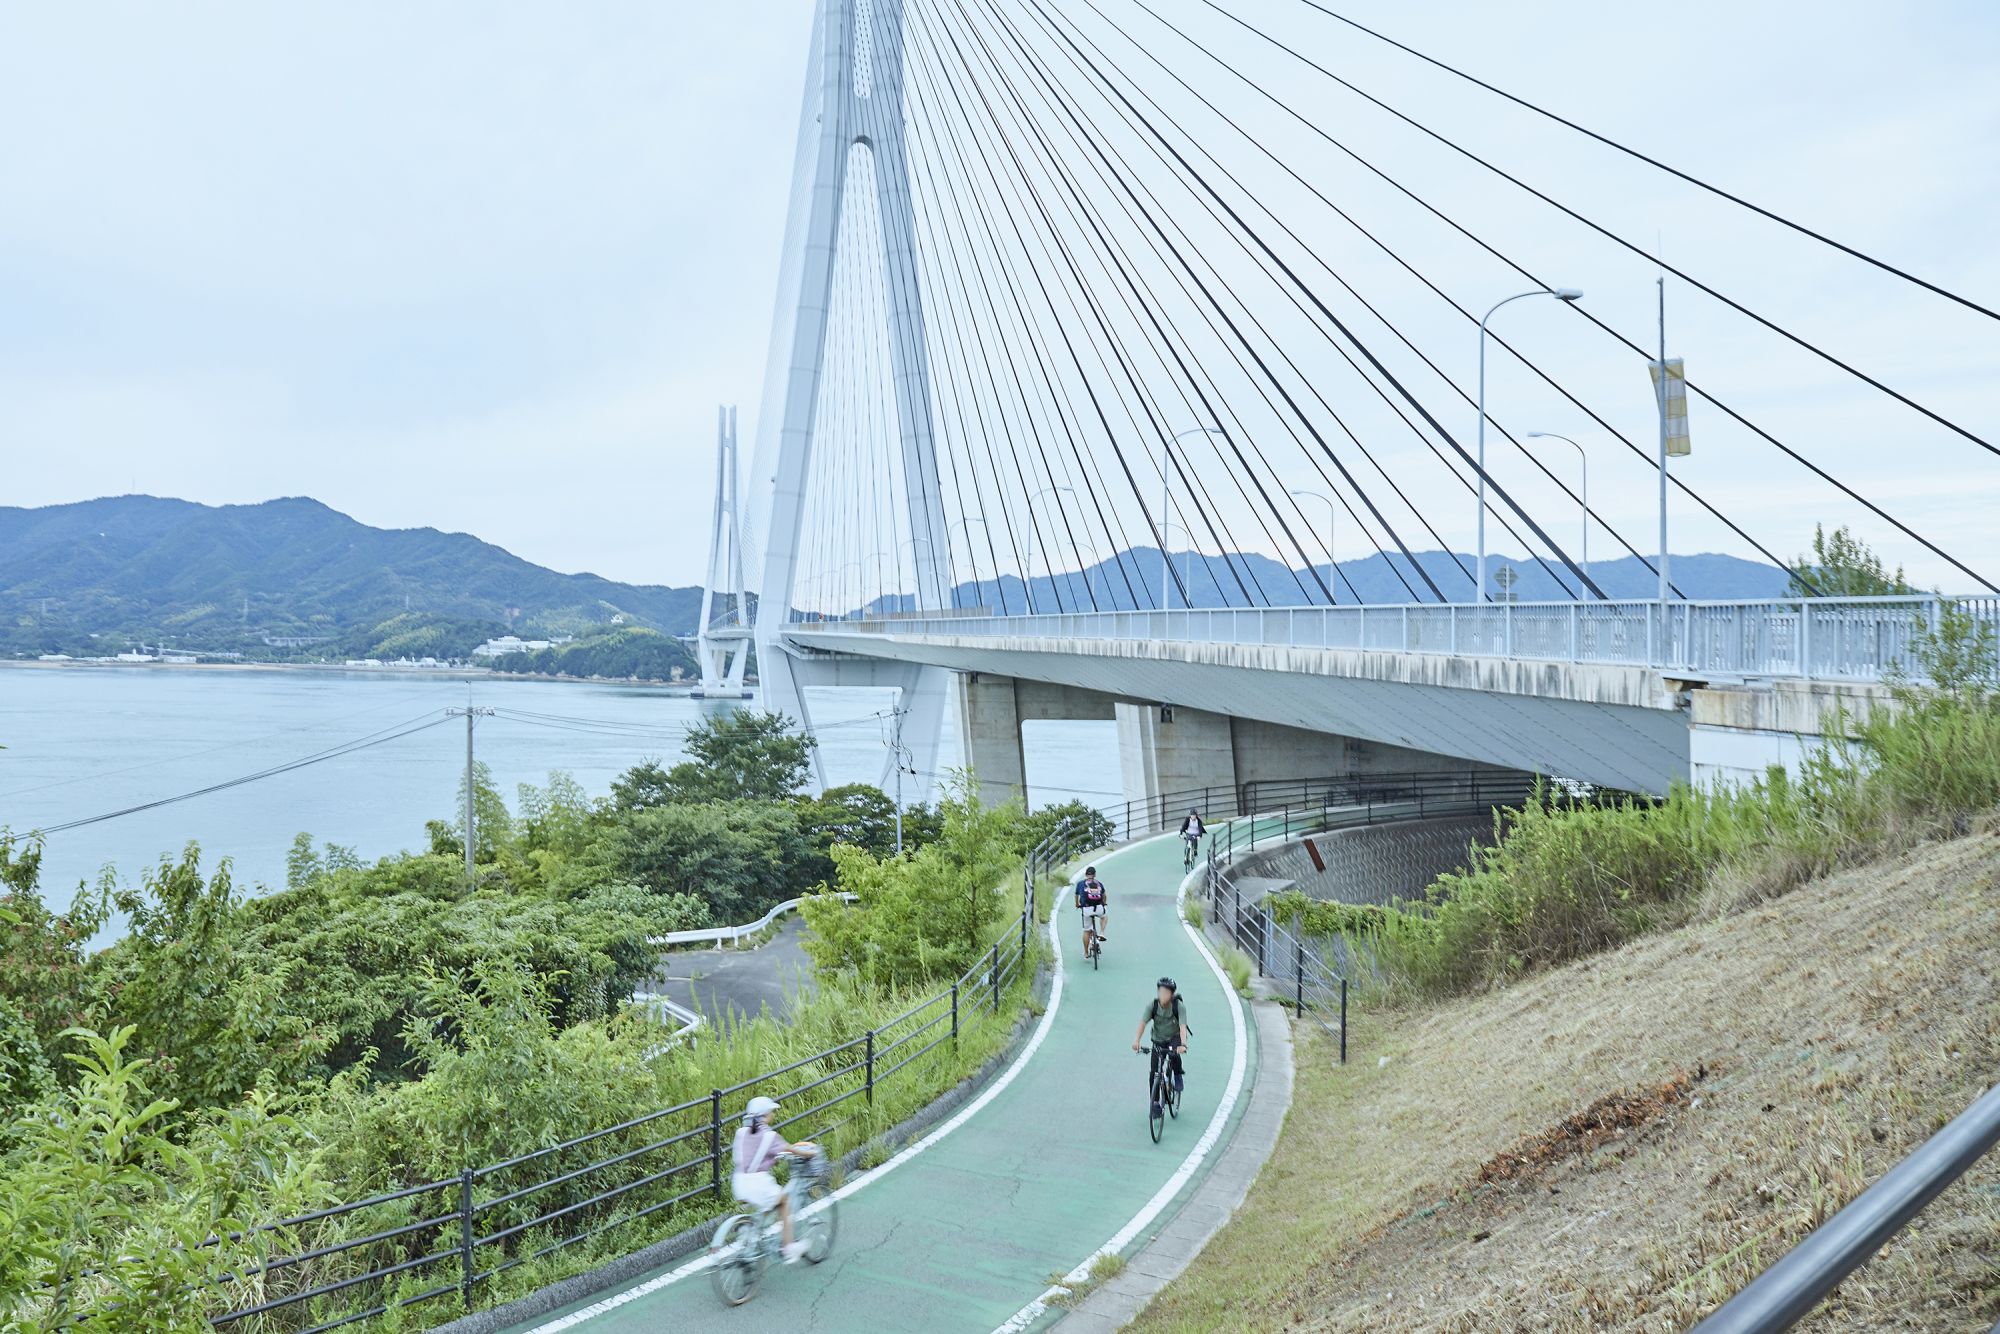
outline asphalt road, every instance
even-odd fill
[[[800,944],[804,926],[802,918],[796,913],[787,915],[777,936],[760,948],[752,950],[699,950],[669,955],[663,972],[655,977],[653,989],[701,1013],[712,1025],[733,1018],[755,1018],[767,1004],[774,1016],[782,1018],[788,1011],[792,997],[802,989],[812,992],[811,965]]]

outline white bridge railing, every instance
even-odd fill
[[[999,616],[915,614],[800,623],[795,629],[812,634],[931,635],[959,638],[1084,638],[1249,644],[1645,666],[1695,677],[1754,677],[1879,681],[1899,669],[1914,674],[1913,648],[1921,634],[1937,625],[1943,606],[1955,606],[2000,632],[2000,596],[1905,596],[1724,601],[1431,604],[1125,611]]]

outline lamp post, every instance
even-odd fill
[[[1477,439],[1477,531],[1478,553],[1477,580],[1474,602],[1486,601],[1486,574],[1487,562],[1486,539],[1486,471],[1485,438],[1487,417],[1485,403],[1485,346],[1487,325],[1494,313],[1510,302],[1528,297],[1549,296],[1566,303],[1577,301],[1583,296],[1582,290],[1570,288],[1539,288],[1513,295],[1494,304],[1480,320],[1478,351],[1478,407],[1479,415]]]
[[[1169,522],[1163,526],[1163,534],[1177,530],[1181,532],[1186,540],[1190,549],[1184,556],[1182,568],[1182,582],[1185,592],[1191,589],[1191,559],[1194,543],[1192,535],[1184,525]],[[1191,592],[1184,599],[1189,609],[1193,608]]]
[[[1588,477],[1587,454],[1581,445],[1569,437],[1555,433],[1540,431],[1525,432],[1527,438],[1554,438],[1569,443],[1579,454],[1581,479],[1579,492],[1582,512],[1581,519],[1581,561],[1585,580],[1591,579],[1590,561],[1588,550],[1588,539],[1590,516],[1588,501]]]
[[[1292,489],[1290,493],[1296,497],[1312,497],[1320,499],[1328,506],[1329,515],[1328,541],[1329,573],[1327,584],[1330,605],[1335,599],[1333,590],[1338,577],[1334,543],[1337,511],[1335,499],[1323,492],[1309,489]]]
[[[1074,488],[1065,484],[1040,488],[1029,496],[1028,503],[1031,515],[1036,500],[1043,495],[1053,495],[1065,492],[1074,495]],[[1032,591],[1032,564],[1034,551],[1031,547],[1029,564],[1030,570],[1029,597],[1031,611],[1033,606]],[[1052,594],[1054,594],[1053,562],[1046,562],[1048,566]],[[1061,600],[1058,594],[1056,598],[1058,614],[1061,610]],[[1061,503],[1058,499],[1058,508],[1060,513]]]
[[[1195,434],[1227,435],[1218,427],[1194,427],[1177,433],[1163,445],[1162,457],[1161,562],[1161,589],[1160,610],[1166,610],[1170,601],[1169,592],[1169,557],[1166,548],[1166,527],[1170,506],[1171,451],[1173,447],[1184,437]]]

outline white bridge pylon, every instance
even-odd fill
[[[880,231],[883,297],[899,436],[902,486],[918,609],[947,606],[952,573],[933,429],[931,388],[912,199],[904,144],[904,0],[819,0],[815,18],[756,455],[749,488],[748,542],[759,566],[755,637],[764,707],[813,725],[803,692],[809,686],[897,687],[905,763],[923,786],[934,771],[948,673],[932,667],[800,655],[783,642],[784,625],[795,617],[800,541],[827,350],[828,324],[853,157],[867,155]],[[882,769],[885,783],[896,760],[892,751]]]
[[[718,408],[718,456],[716,495],[712,521],[709,565],[704,587],[696,649],[701,675],[700,684],[691,694],[696,698],[746,699],[744,684],[745,667],[754,632],[746,579],[738,485],[739,474],[735,407]]]

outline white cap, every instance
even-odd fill
[[[759,1117],[766,1116],[778,1110],[781,1104],[769,1097],[760,1095],[751,1099],[745,1109],[745,1115],[749,1117]]]

